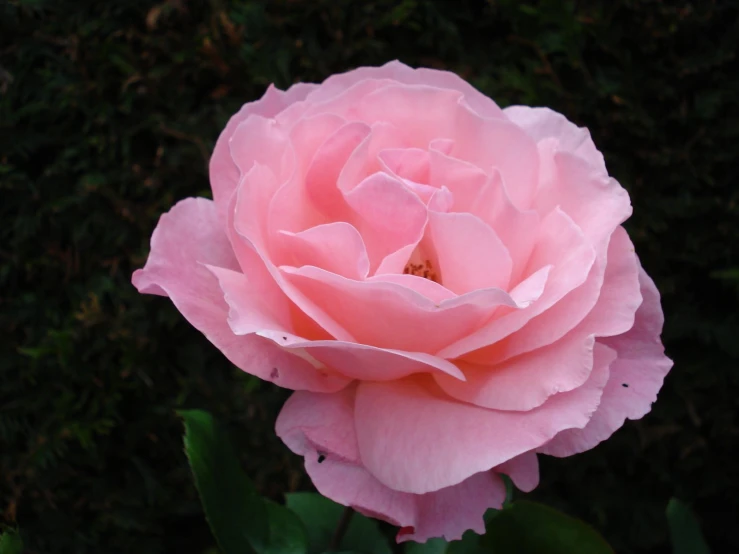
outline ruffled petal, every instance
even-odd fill
[[[505,497],[505,488],[499,476],[491,471],[479,473],[455,486],[420,495],[395,491],[380,483],[362,464],[359,458],[353,421],[354,386],[334,394],[320,394],[297,392],[287,401],[277,420],[277,433],[292,451],[305,457],[306,470],[320,493],[343,505],[349,506],[366,515],[382,519],[402,528],[397,537],[399,542],[408,541],[424,542],[429,538],[442,537],[449,541],[459,539],[465,531],[471,529],[479,533],[484,532],[483,515],[488,508],[499,508]],[[517,463],[516,477],[519,482],[532,480],[527,466]]]
[[[561,340],[555,343],[504,361],[492,366],[475,365],[460,361],[456,362],[465,374],[465,380],[451,379],[442,375],[435,376],[437,383],[449,395],[460,400],[483,407],[501,410],[527,411],[542,405],[548,398],[557,393],[573,390],[586,382],[593,368],[593,351],[596,337],[575,335]]]
[[[660,305],[659,292],[652,281],[642,269],[639,276],[643,301],[636,313],[634,325],[629,331],[621,335],[599,339],[617,353],[617,358],[611,367],[610,378],[604,390],[600,405],[585,428],[563,431],[541,448],[538,452],[563,457],[589,450],[610,436],[623,425],[625,419],[639,419],[649,412],[665,377],[673,365],[672,361],[664,355],[664,348],[660,339],[664,318]]]
[[[238,337],[228,325],[228,307],[216,278],[205,265],[211,265],[237,275],[238,266],[220,222],[215,204],[209,200],[189,198],[180,202],[162,217],[152,236],[150,256],[144,268],[135,272],[132,281],[140,292],[167,295],[189,322],[200,331],[234,364],[245,371],[288,388],[322,391],[334,391],[344,386],[345,381],[333,379],[321,372],[317,372],[309,363],[285,351],[268,340],[255,335]]]
[[[595,351],[594,367],[588,382],[575,390],[555,395],[540,407],[527,412],[509,412],[486,409],[449,398],[427,379],[416,377],[394,382],[363,382],[358,385],[355,408],[355,422],[360,456],[365,467],[381,482],[394,490],[422,494],[457,484],[477,473],[488,470],[524,453],[541,446],[564,429],[584,427],[597,407],[608,376],[608,367],[616,355],[606,346],[598,345]]]
[[[310,91],[317,89],[319,85],[300,83],[292,86],[288,91],[282,91],[271,85],[260,100],[244,104],[238,113],[232,116],[217,140],[209,165],[210,181],[220,221],[226,221],[226,212],[230,198],[237,186],[240,176],[240,171],[231,156],[229,142],[236,129],[251,115],[261,116],[267,118],[273,117],[292,104],[303,100]]]

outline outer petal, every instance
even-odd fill
[[[498,466],[495,471],[502,474],[508,475],[518,489],[524,492],[529,492],[535,489],[539,483],[539,468],[537,454],[532,451],[520,455]]]
[[[204,264],[235,270],[238,266],[219,220],[215,204],[207,199],[191,198],[180,202],[162,217],[152,236],[150,256],[145,267],[135,272],[132,281],[140,292],[167,295],[191,324],[204,334],[230,361],[245,371],[289,388],[323,391],[334,391],[344,386],[344,382],[335,380],[313,368],[308,362],[286,352],[266,339],[256,336],[245,337],[234,335],[228,324],[228,307],[216,279]]]
[[[489,366],[474,365],[459,361],[457,362],[466,377],[465,381],[440,375],[435,376],[436,381],[446,393],[460,400],[491,409],[525,411],[541,406],[552,395],[560,392],[573,390],[586,382],[593,368],[595,336],[580,336],[574,335],[561,340],[553,344],[501,362],[497,365]]]
[[[316,89],[318,85],[300,83],[293,86],[285,92],[270,86],[260,100],[244,104],[238,113],[232,116],[217,140],[210,162],[210,179],[215,203],[216,203],[220,221],[227,221],[225,216],[229,200],[239,181],[240,173],[230,154],[229,141],[239,125],[251,115],[256,115],[269,118],[274,116],[293,103],[304,99],[310,91]]]
[[[377,479],[394,490],[422,494],[457,484],[477,473],[485,471],[544,444],[563,429],[584,427],[597,407],[608,376],[608,368],[615,355],[609,348],[600,345],[596,350],[595,366],[587,383],[578,389],[553,396],[542,406],[528,412],[506,412],[486,409],[452,400],[427,380],[417,377],[389,383],[362,382],[358,385],[355,412],[358,445],[363,464]]]
[[[363,67],[341,74],[330,76],[309,98],[313,101],[321,101],[336,95],[362,80],[373,79],[383,79],[392,80],[406,84],[419,84],[460,91],[464,94],[466,103],[477,113],[482,116],[492,118],[503,118],[503,111],[488,97],[484,95],[467,82],[454,73],[447,71],[425,68],[414,69],[398,61],[392,61],[380,67]]]
[[[672,366],[672,361],[664,355],[664,350],[660,337],[664,320],[657,288],[645,272],[641,270],[640,279],[643,302],[636,314],[634,326],[625,334],[600,340],[617,352],[617,360],[612,364],[610,378],[604,390],[600,406],[585,428],[563,431],[538,451],[560,457],[567,456],[588,450],[609,437],[628,419],[639,419],[649,412],[666,375]]]
[[[409,540],[423,542],[432,537],[443,537],[447,540],[458,540],[466,530],[472,529],[479,533],[484,532],[483,515],[487,508],[500,507],[505,495],[505,489],[499,477],[493,472],[483,472],[472,476],[458,485],[420,495],[395,491],[380,483],[362,464],[358,456],[353,411],[355,388],[351,387],[334,394],[320,394],[297,392],[287,401],[277,420],[277,433],[293,452],[305,456],[306,469],[320,493],[344,505],[350,506],[369,516],[382,519],[402,528],[398,536],[398,542]],[[529,461],[518,462],[517,476],[522,477],[531,465]]]
[[[526,106],[509,106],[503,110],[506,117],[521,127],[533,138],[538,142],[551,138],[556,139],[561,150],[570,152],[584,159],[601,172],[607,174],[603,156],[597,149],[587,129],[578,127],[562,115],[548,108],[534,108]]]

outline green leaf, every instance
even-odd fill
[[[304,554],[307,549],[307,532],[300,518],[293,512],[286,507],[266,499],[265,501],[269,523],[269,543],[267,549],[260,551],[264,554]]]
[[[23,544],[19,534],[14,530],[8,530],[1,535],[0,536],[0,554],[22,554],[23,550]]]
[[[425,543],[421,544],[421,543],[410,542],[406,543],[405,554],[445,554],[447,551],[448,544],[445,540],[438,538],[430,539]]]
[[[223,554],[242,554],[267,552],[269,533],[268,513],[263,501],[257,494],[251,482],[241,468],[233,447],[225,434],[218,426],[210,414],[201,410],[179,411],[185,423],[185,448],[207,520]]]
[[[510,507],[498,512],[488,523],[486,533],[479,541],[487,553],[508,554],[514,552],[518,554],[570,554],[574,552],[581,554],[613,554],[613,550],[595,530],[583,522],[541,504],[522,500],[514,502]]]
[[[710,550],[702,534],[698,520],[692,510],[685,503],[675,498],[671,498],[667,506],[666,512],[670,533],[670,537],[673,548],[673,554],[710,554]]]
[[[308,554],[316,554],[324,552],[328,549],[338,523],[345,509],[344,507],[316,493],[293,493],[286,495],[286,504],[302,521],[307,531],[308,541]],[[354,513],[347,530],[336,550],[351,551],[364,554],[391,554],[391,550],[387,540],[381,532],[376,522],[358,513]]]

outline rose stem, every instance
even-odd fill
[[[354,512],[354,510],[350,507],[346,507],[344,510],[338,523],[333,536],[327,550],[330,552],[339,550],[342,539],[349,525]]]

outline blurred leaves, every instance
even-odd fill
[[[710,550],[703,537],[698,520],[690,508],[685,504],[676,498],[672,498],[669,502],[666,510],[666,514],[670,531],[670,537],[673,548],[671,554],[710,554]]]
[[[344,514],[346,508],[316,493],[291,493],[286,496],[286,504],[289,509],[296,513],[303,523],[308,533],[308,554],[317,554],[328,551],[340,520]],[[340,551],[348,551],[366,554],[391,554],[391,550],[386,538],[380,531],[378,523],[358,513],[353,513],[340,543],[334,546]]]
[[[0,554],[22,554],[23,550],[23,544],[19,534],[13,530],[8,530],[0,534]]]

